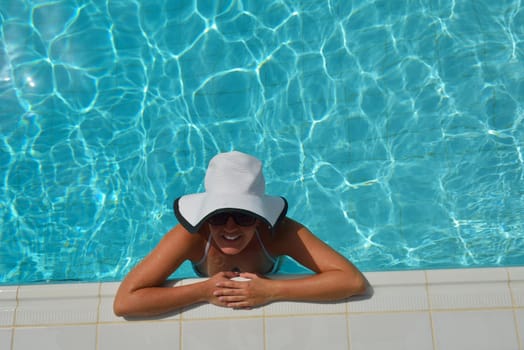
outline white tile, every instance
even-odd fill
[[[520,341],[521,341],[521,345],[524,345],[522,342],[524,342],[524,309],[518,309],[520,310],[515,310],[517,333],[518,331]]]
[[[16,328],[14,333],[13,346],[13,350],[47,349],[60,350],[68,350],[72,349],[79,350],[91,350],[96,349],[96,325],[90,325],[88,326],[62,326],[35,328]]]
[[[508,284],[508,275],[506,269],[473,269],[451,270],[443,270],[427,271],[428,286],[430,307],[434,310],[453,309],[472,309],[506,307],[512,307],[512,300],[510,290]]]
[[[514,303],[515,306],[520,307],[524,307],[524,267],[517,267],[515,268],[510,268],[508,269],[510,277],[510,288],[512,292]]]
[[[18,287],[4,286],[0,286],[0,326],[12,326],[14,321],[14,315],[17,304],[17,291]]]
[[[491,311],[481,310],[478,311],[434,312],[432,315],[437,349],[454,350],[491,350],[495,349],[500,350],[514,350],[519,348],[515,328],[513,312],[509,310],[495,310]]]
[[[242,318],[263,317],[263,309],[262,307],[250,309],[233,309],[229,308],[221,307],[211,304],[198,304],[184,309],[181,316],[182,320],[214,319],[218,319],[229,318],[233,319],[238,318]]]
[[[374,287],[374,293],[371,298],[363,299],[356,299],[348,303],[348,308],[350,313],[372,312],[410,311],[421,311],[428,310],[428,299],[426,287],[423,285],[413,285],[411,286],[380,286]]]
[[[182,349],[205,349],[224,350],[239,349],[264,350],[264,327],[262,318],[256,318],[254,319],[242,319],[202,320],[188,321],[182,322]]]
[[[19,303],[16,313],[16,325],[41,325],[64,324],[95,323],[97,320],[99,284],[67,284],[45,285],[37,285],[21,286],[19,289]]]
[[[465,283],[497,282],[508,282],[508,274],[506,268],[472,268],[470,269],[457,269],[435,270],[430,270],[426,271],[428,283],[433,284],[442,284]]]
[[[366,273],[366,277],[369,282],[372,286],[392,286],[399,285],[403,286],[408,285],[417,285],[426,283],[426,276],[424,271],[420,270],[416,270],[414,271],[401,271],[379,272],[372,272]]]
[[[336,314],[346,314],[346,301],[340,301],[338,302],[322,302],[318,303],[308,302],[277,302],[264,306],[265,317],[277,316],[289,316],[312,315],[317,315],[321,314],[325,315]]]
[[[307,349],[344,350],[348,349],[348,342],[347,321],[345,315],[326,315],[322,316],[277,317],[271,318],[266,318],[266,350],[289,349],[305,350]]]
[[[124,324],[105,324],[99,326],[98,334],[99,350],[112,350],[116,349],[135,350],[153,349],[158,350],[173,350],[180,349],[180,326],[179,322],[128,322]]]
[[[0,349],[11,349],[11,344],[12,334],[13,330],[10,328],[0,328]]]
[[[348,306],[349,312],[377,312],[400,311],[419,311],[428,310],[428,299],[426,285],[426,280],[424,271],[407,271],[403,272],[369,273],[366,276],[372,287],[372,294],[370,297],[356,298],[349,301]]]
[[[392,350],[433,350],[433,345],[429,313],[425,312],[419,312],[415,313],[365,314],[349,316],[350,346],[350,350],[381,350],[385,349]]]
[[[100,287],[100,295],[99,318],[99,322],[105,323],[110,322],[122,322],[124,319],[115,315],[113,311],[113,306],[114,298],[120,284],[119,282],[112,282],[108,283],[102,283]]]
[[[510,280],[513,281],[524,281],[524,267],[508,267],[507,270],[510,276]]]

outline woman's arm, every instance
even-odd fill
[[[284,300],[292,296],[294,300],[326,301],[337,300],[364,293],[368,284],[362,273],[349,261],[313,234],[301,224],[291,219],[285,219],[281,239],[277,244],[284,249],[279,254],[290,256],[304,266],[315,272],[315,274],[298,280],[276,280],[274,285],[275,291],[275,299]]]
[[[227,274],[219,274],[208,280],[185,286],[179,286],[172,288],[163,287],[166,280],[186,259],[198,260],[203,251],[202,244],[202,237],[197,234],[191,234],[178,225],[166,234],[154,250],[139,264],[131,271],[121,284],[114,300],[114,313],[118,316],[151,316],[173,311],[182,307],[201,302],[209,302],[221,305],[219,301],[213,295],[213,291],[217,282],[228,279]]]
[[[287,255],[311,270],[316,274],[294,279],[266,279],[256,275],[247,273],[240,275],[251,280],[246,282],[225,281],[219,282],[218,287],[223,288],[214,292],[221,302],[225,302],[230,307],[250,307],[264,304],[275,301],[289,300],[298,301],[333,301],[364,293],[367,288],[367,281],[360,271],[350,262],[315,236],[304,226],[290,219],[285,218],[275,235],[275,239],[268,248],[274,255]]]

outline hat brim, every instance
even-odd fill
[[[273,228],[286,214],[287,210],[287,202],[285,197],[248,195],[231,195],[204,193],[199,193],[182,196],[176,199],[173,205],[175,215],[182,226],[192,233],[196,233],[208,218],[220,212],[229,211],[237,211],[248,212],[262,220]]]

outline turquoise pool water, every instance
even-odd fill
[[[314,232],[365,271],[524,265],[524,10],[520,0],[334,1],[155,1],[135,0],[52,1],[0,0],[0,284],[10,284],[68,280],[105,281],[121,279],[176,222],[172,212],[172,200],[181,194],[203,190],[201,183],[208,160],[218,152],[237,149],[264,159],[268,193],[287,196],[290,206],[289,215],[307,224]],[[287,261],[284,272],[299,271],[291,261]],[[176,276],[193,275],[186,264]]]

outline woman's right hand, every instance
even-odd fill
[[[217,306],[227,307],[227,302],[221,301],[220,302],[219,297],[214,295],[217,288],[217,283],[226,281],[230,281],[232,278],[240,276],[238,272],[225,271],[227,272],[220,272],[211,277],[205,282],[206,286],[206,293],[208,302]]]

